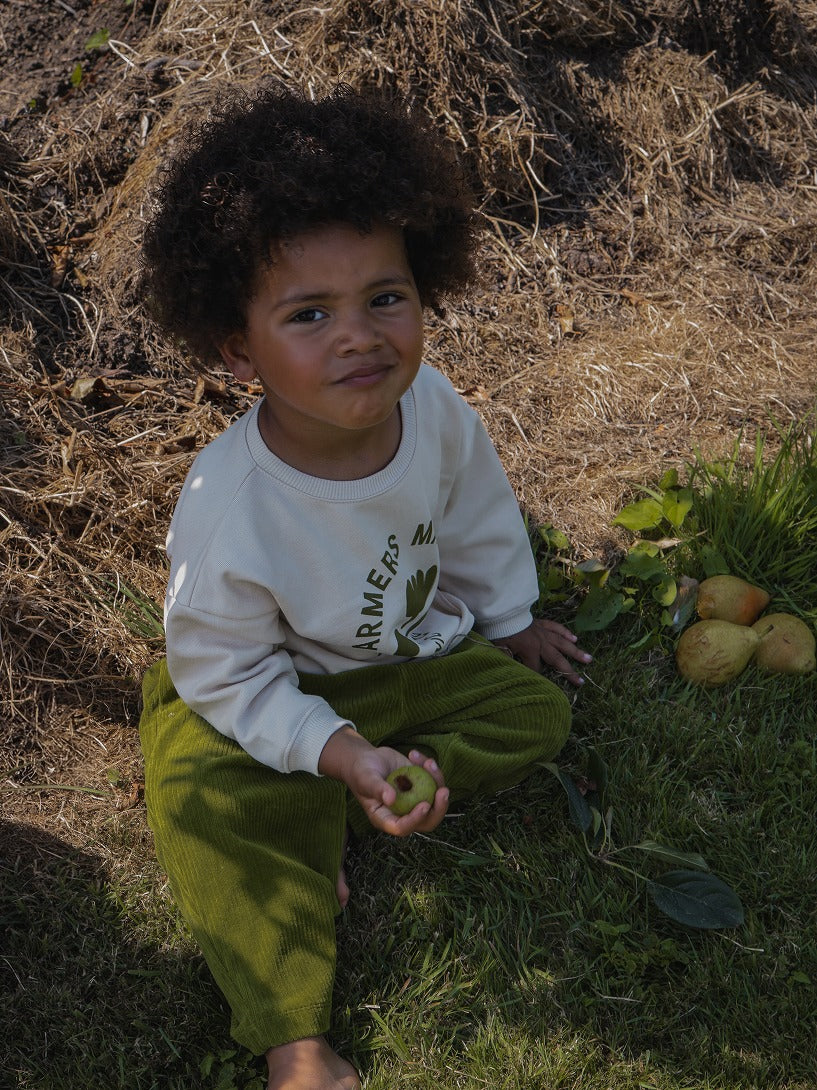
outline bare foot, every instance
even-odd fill
[[[337,879],[336,890],[337,898],[341,909],[345,908],[349,900],[350,894],[350,890],[346,878],[345,865],[345,861],[349,837],[349,831],[347,827],[343,843],[341,861]]]
[[[266,1054],[269,1071],[268,1090],[360,1090],[361,1084],[355,1068],[335,1053],[323,1037],[310,1037],[291,1042],[268,1050]]]

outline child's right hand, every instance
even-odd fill
[[[435,762],[416,751],[409,752],[409,762],[422,766],[431,774],[438,786],[433,805],[421,802],[408,814],[398,817],[390,808],[396,797],[395,789],[387,783],[386,776],[407,764],[405,755],[389,747],[374,747],[350,728],[342,728],[330,737],[322,752],[318,767],[321,773],[342,780],[357,799],[373,826],[393,836],[407,836],[414,832],[430,832],[441,822],[448,808],[449,791]]]

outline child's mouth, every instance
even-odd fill
[[[338,384],[356,387],[363,387],[375,384],[381,380],[390,369],[388,365],[383,364],[359,369],[349,373],[338,380]]]

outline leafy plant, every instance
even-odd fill
[[[736,442],[731,457],[725,462],[712,462],[699,458],[689,471],[694,497],[694,518],[697,536],[686,542],[690,565],[699,565],[707,576],[728,570],[766,589],[786,602],[786,610],[802,614],[817,605],[817,410],[784,429],[778,427],[779,447],[772,457],[767,452],[768,443],[761,435],[756,439],[752,463],[746,466],[739,459],[740,441]]]
[[[554,763],[545,763],[544,767],[554,775],[566,792],[571,821],[579,829],[586,852],[590,857],[603,864],[626,872],[647,884],[647,892],[658,909],[678,923],[694,929],[715,929],[736,927],[744,922],[744,909],[736,893],[722,880],[709,872],[707,863],[700,854],[682,852],[652,840],[615,848],[612,839],[613,807],[608,803],[609,777],[607,767],[595,750],[591,750],[589,758],[589,785],[585,794],[574,780]],[[619,861],[619,855],[638,852],[682,867],[652,878]]]
[[[540,604],[564,600],[581,587],[586,591],[570,624],[576,632],[604,630],[621,614],[637,608],[648,621],[648,638],[662,625],[677,631],[686,624],[694,607],[696,580],[675,574],[672,553],[685,539],[679,535],[693,506],[694,497],[691,487],[680,487],[677,470],[670,470],[660,481],[658,487],[624,508],[612,522],[638,535],[624,558],[611,567],[598,557],[574,563],[567,555],[570,547],[566,536],[549,525],[538,531],[546,554],[539,562]]]
[[[266,1085],[266,1079],[259,1075],[257,1068],[258,1061],[249,1053],[241,1053],[234,1049],[228,1049],[213,1053],[208,1053],[199,1064],[199,1070],[202,1077],[209,1080],[213,1090],[262,1090]]]
[[[817,410],[786,429],[778,428],[779,448],[769,457],[765,438],[758,436],[751,465],[740,463],[740,439],[727,461],[708,461],[699,456],[687,471],[688,483],[681,485],[677,469],[667,471],[657,485],[620,511],[612,522],[635,536],[626,554],[611,565],[596,557],[576,562],[570,556],[570,543],[563,533],[548,525],[541,528],[534,546],[539,568],[540,606],[549,607],[584,591],[571,625],[577,633],[607,629],[621,614],[637,610],[646,630],[635,646],[659,640],[662,632],[672,635],[684,628],[694,613],[698,579],[726,573],[738,575],[777,596],[787,611],[810,616],[817,600]]]
[[[85,45],[85,52],[92,52],[98,50],[103,50],[108,44],[110,37],[110,31],[107,29],[100,29],[89,38]]]
[[[86,53],[90,53],[103,50],[107,47],[110,37],[110,31],[107,29],[101,29],[90,36],[84,47]],[[84,77],[84,71],[82,63],[78,61],[72,70],[70,80],[72,87],[79,88],[82,84]]]

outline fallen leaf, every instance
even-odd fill
[[[481,385],[477,385],[458,391],[467,399],[478,401],[486,401],[491,399],[491,392]]]
[[[161,453],[177,453],[188,452],[195,449],[198,441],[198,437],[196,433],[190,433],[182,435],[168,438],[157,444],[157,450]]]
[[[85,403],[93,399],[100,402],[109,407],[123,404],[123,400],[106,380],[98,375],[96,376],[81,376],[76,379],[71,387],[69,396],[71,401]]]
[[[198,404],[206,394],[207,395],[224,398],[228,397],[227,386],[223,380],[216,380],[204,375],[199,375],[197,379],[195,390],[193,397],[194,403]]]
[[[119,794],[115,804],[115,810],[120,811],[134,808],[140,803],[144,796],[144,783],[140,781],[136,781],[131,786],[130,791],[126,794],[123,792]]]
[[[52,263],[51,276],[50,278],[52,287],[57,288],[61,287],[66,274],[71,253],[69,245],[56,245],[51,248]]]
[[[556,315],[560,330],[563,335],[575,333],[574,324],[574,314],[572,308],[565,304],[557,304],[555,308]]]

